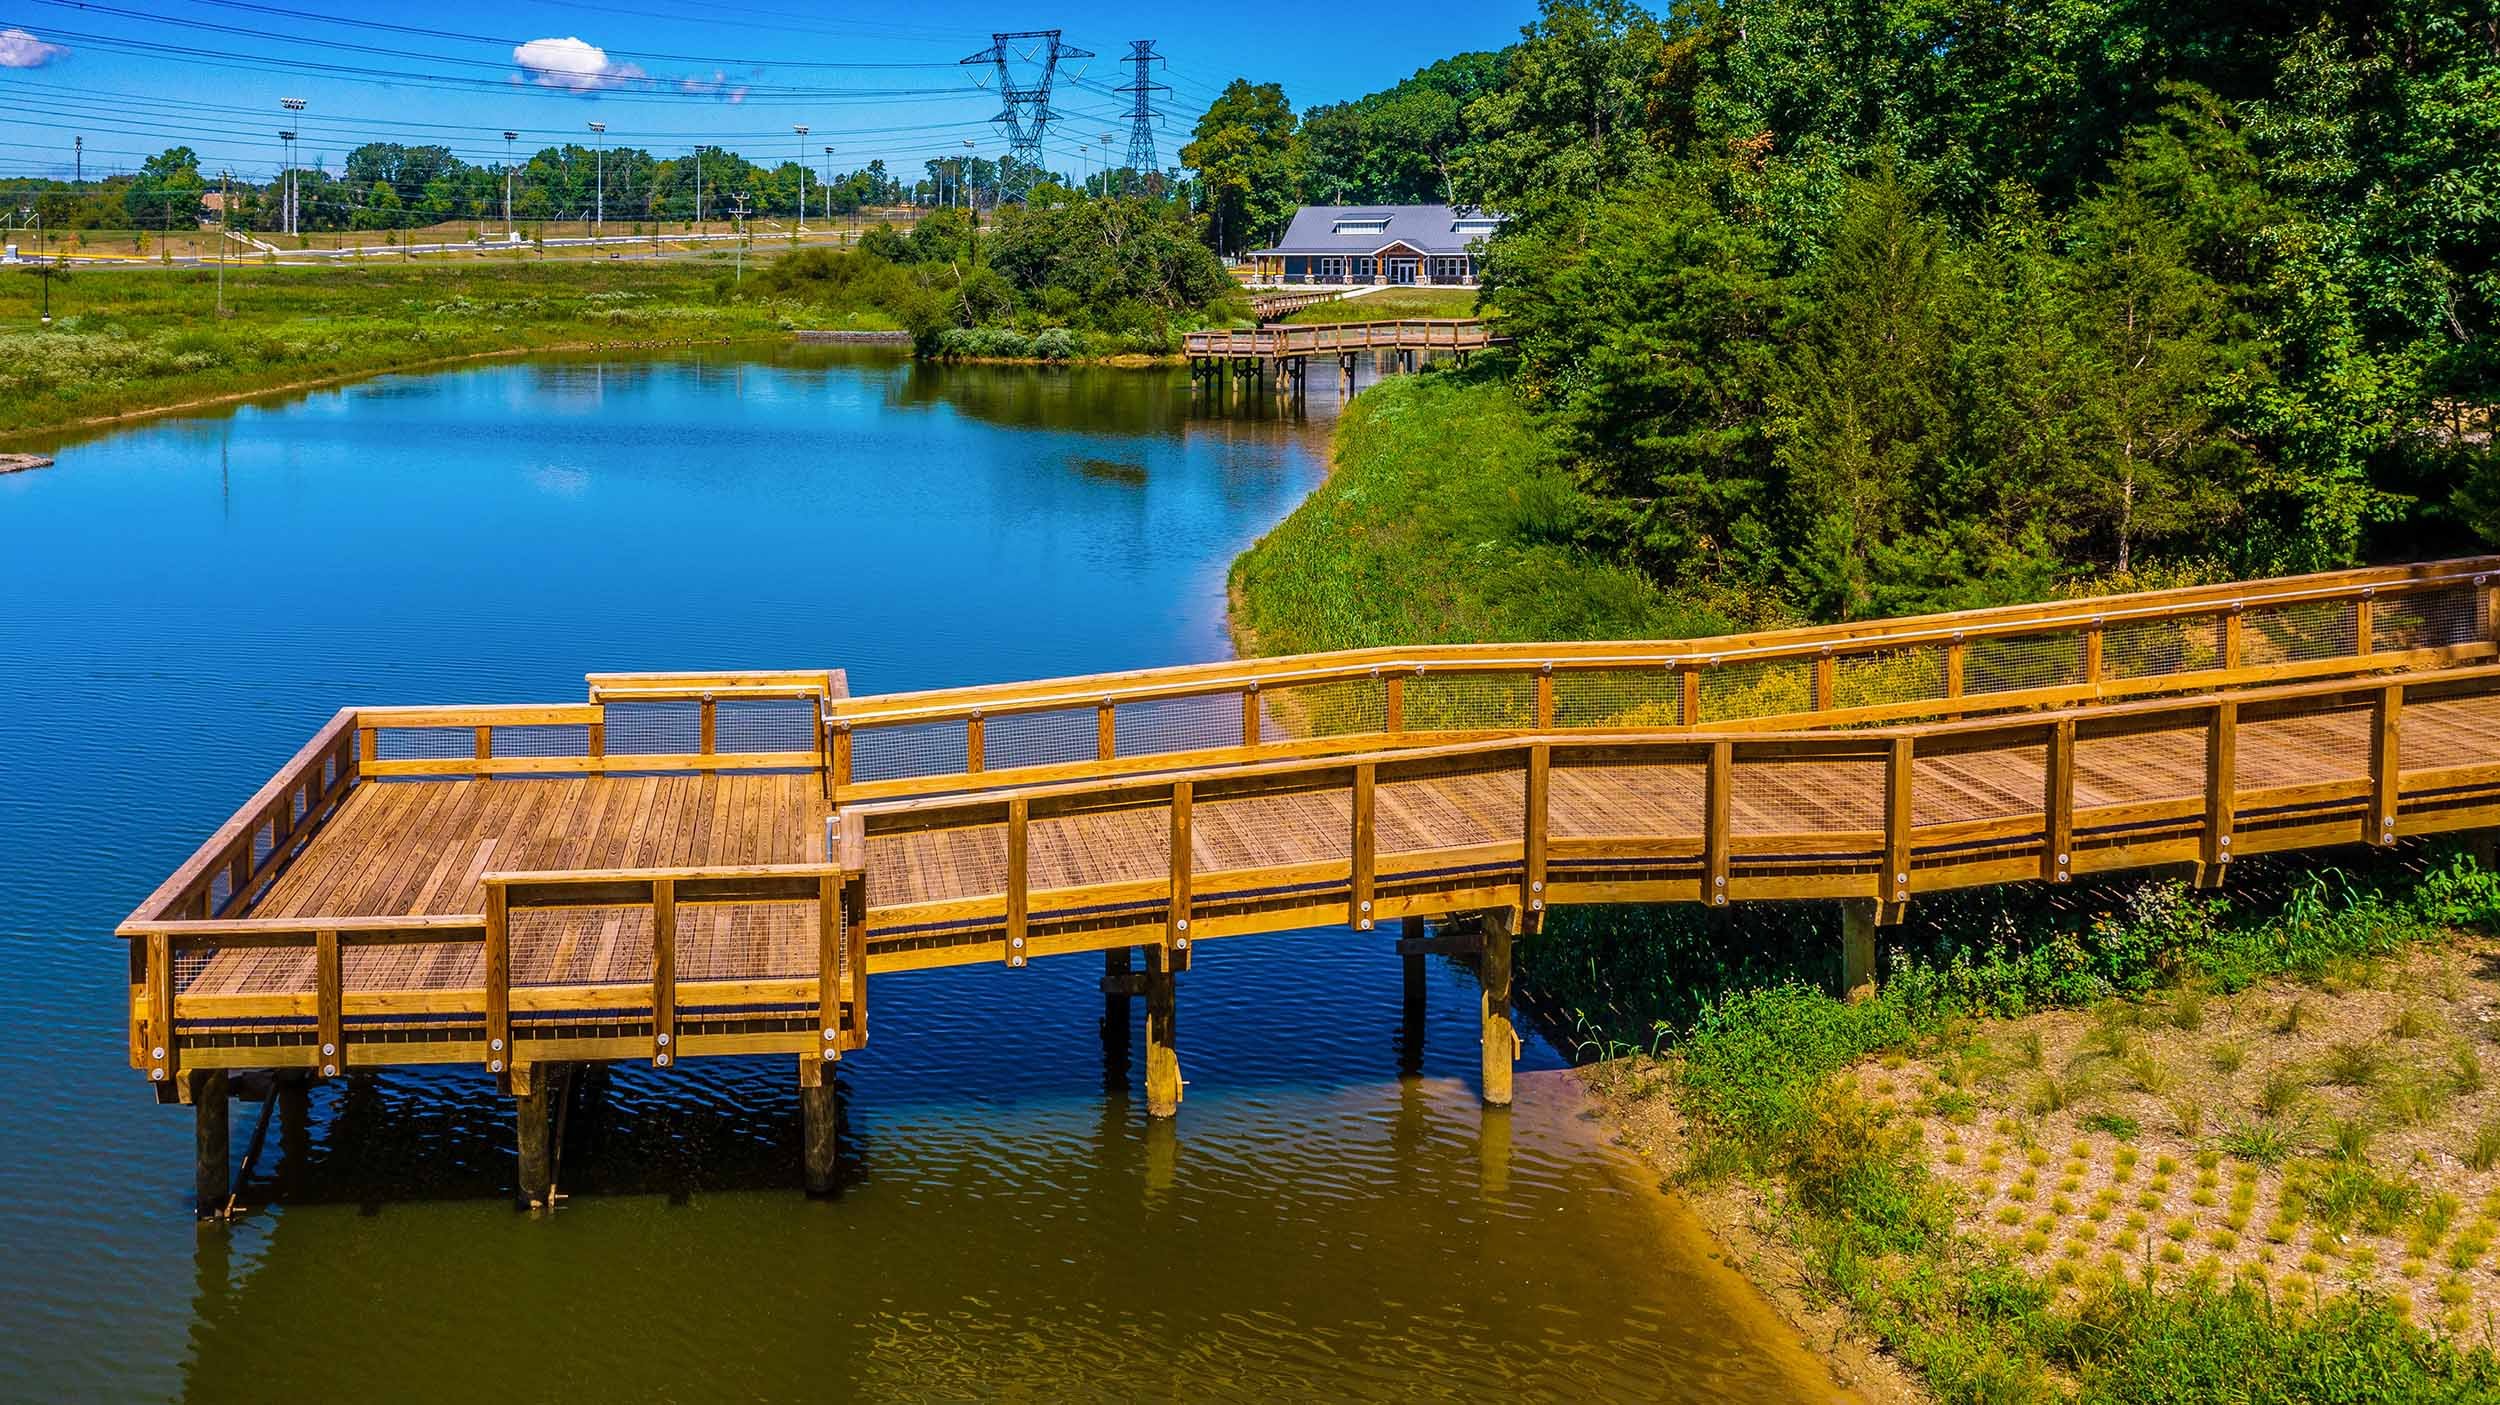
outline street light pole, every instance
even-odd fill
[[[830,193],[833,168],[833,156],[835,148],[828,144],[822,149],[828,163],[819,184],[820,192],[825,194],[824,210],[829,223],[834,213],[831,208],[831,198]]]
[[[606,123],[598,121],[588,122],[588,127],[597,139],[595,150],[595,197],[593,237],[594,241],[604,235],[604,137]]]
[[[806,231],[805,221],[807,202],[807,169],[805,165],[805,139],[811,128],[805,124],[793,124],[793,130],[799,139],[799,191],[797,233],[803,235]]]
[[[511,242],[516,232],[513,215],[513,167],[514,153],[513,144],[517,138],[517,132],[507,130],[502,135],[507,144],[506,187],[504,204],[507,224],[507,242]]]

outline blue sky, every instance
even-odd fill
[[[282,97],[304,98],[302,158],[336,170],[346,151],[367,140],[436,141],[479,163],[501,159],[503,130],[519,130],[522,151],[589,136],[588,122],[606,122],[606,140],[667,154],[712,141],[764,161],[807,153],[811,167],[847,170],[877,158],[911,172],[932,156],[1003,151],[993,75],[955,62],[989,46],[992,31],[1056,28],[1095,57],[1063,60],[1053,101],[1052,164],[1074,172],[1099,161],[1105,133],[1116,164],[1128,142],[1125,54],[1132,39],[1152,36],[1163,55],[1159,153],[1168,165],[1211,95],[1233,76],[1282,82],[1297,109],[1382,88],[1438,57],[1507,43],[1534,14],[1533,0],[1461,0],[1421,12],[1359,6],[1282,12],[1324,16],[1326,24],[1287,30],[1246,6],[1030,7],[934,0],[902,7],[810,6],[791,0],[454,0],[390,6],[344,0],[0,0],[0,176],[68,175],[73,136],[85,135],[88,176],[123,170],[170,144],[194,146],[208,167],[258,177],[277,166]],[[1016,81],[1038,72],[1036,45],[1017,46]]]

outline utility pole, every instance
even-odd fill
[[[221,197],[220,214],[221,222],[219,248],[217,288],[217,317],[223,319],[227,314],[223,292],[228,248],[231,241],[231,222],[232,208],[230,171],[221,171]]]
[[[701,164],[701,147],[698,143],[694,150],[695,184],[694,214],[695,220],[695,234],[699,239],[703,232],[703,188]]]
[[[74,136],[74,187],[83,195],[83,135]]]
[[[507,242],[512,242],[516,231],[513,215],[513,167],[514,153],[513,144],[517,138],[517,132],[507,130],[502,134],[507,144],[506,185],[504,208],[507,224]]]
[[[825,195],[824,206],[825,215],[830,223],[834,213],[831,208],[831,183],[833,168],[834,146],[827,145],[822,148],[827,164],[818,188]]]
[[[746,193],[740,192],[733,196],[733,213],[735,236],[733,242],[736,250],[734,282],[742,282],[743,272],[743,254],[746,241],[745,235]]]
[[[604,137],[606,123],[598,121],[588,122],[588,127],[597,139],[595,158],[595,208],[593,234],[594,241],[604,233]]]
[[[806,231],[805,223],[807,200],[807,176],[805,139],[811,129],[807,124],[793,124],[793,130],[799,139],[799,191],[797,233],[803,235]]]

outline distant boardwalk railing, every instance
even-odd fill
[[[1508,340],[1494,332],[1490,323],[1479,319],[1402,319],[1367,323],[1320,324],[1240,330],[1190,332],[1185,335],[1185,353],[1192,357],[1240,357],[1273,358],[1315,356],[1366,350],[1465,351],[1484,349]]]
[[[224,1069],[268,1067],[322,1078],[377,1064],[469,1063],[527,1100],[570,1063],[768,1053],[798,1056],[811,1185],[831,1176],[830,1063],[865,1044],[869,977],[911,969],[1107,951],[1106,992],[1148,996],[1148,1108],[1168,1115],[1181,1089],[1171,1038],[1172,979],[1202,940],[1311,926],[1463,917],[1484,923],[1487,1101],[1509,1100],[1508,943],[1556,904],[1836,899],[1851,913],[1843,970],[1871,980],[1873,929],[1926,892],[2181,863],[2211,883],[2247,854],[2500,827],[2500,558],[2481,558],[1696,640],[1384,648],[853,698],[838,672],[594,675],[582,704],[345,708],[128,919],[130,1064],[170,1096],[225,1101]],[[544,1193],[544,1164],[524,1129],[523,1191]]]

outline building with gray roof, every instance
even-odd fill
[[[1471,208],[1440,204],[1300,207],[1282,238],[1272,247],[1246,255],[1253,281],[1263,284],[1473,286],[1478,280],[1477,257],[1482,244],[1500,225],[1500,217]]]

